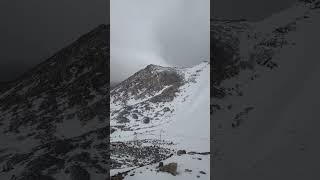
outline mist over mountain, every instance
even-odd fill
[[[150,64],[154,64],[162,66],[170,66],[191,67],[198,64],[203,61],[209,59],[209,41],[210,11],[209,0],[194,1],[192,0],[174,0],[176,1],[166,0],[161,1],[155,0],[121,0],[117,1],[111,1],[111,42],[112,46],[111,51],[111,81],[121,82],[141,69]]]

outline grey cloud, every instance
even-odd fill
[[[131,75],[148,64],[155,64],[167,66],[177,65],[180,66],[191,66],[209,58],[209,23],[210,9],[209,0],[124,0],[111,0],[111,77],[111,81],[120,81]]]

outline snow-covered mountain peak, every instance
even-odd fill
[[[139,163],[145,165],[149,163],[156,163],[160,161],[159,156],[166,158],[171,157],[170,152],[174,152],[184,148],[186,151],[207,152],[203,163],[203,167],[209,168],[208,164],[209,160],[210,142],[210,103],[208,98],[210,94],[210,63],[206,61],[195,66],[186,68],[174,67],[164,67],[153,65],[149,65],[126,80],[113,89],[111,93],[110,104],[111,144],[121,145],[122,152],[118,152],[119,147],[114,146],[111,155],[112,163],[112,173],[125,171],[127,168],[131,169],[140,166]],[[155,148],[157,152],[153,153],[146,153],[140,152],[136,155],[136,150],[132,151],[135,147],[141,149],[148,148],[151,152]],[[180,169],[183,165],[182,160],[178,158]],[[136,163],[129,160],[133,158],[137,158]],[[182,158],[190,158],[187,155]],[[156,156],[151,159],[150,156]]]
[[[188,82],[193,80],[193,78],[189,76],[194,76],[201,71],[205,66],[209,66],[209,62],[204,62],[200,64],[191,68],[165,67],[160,66],[156,65],[149,65],[144,68],[133,75],[126,80],[116,86],[111,92],[111,102],[115,104],[123,104],[121,105],[131,104],[128,102],[137,101],[151,100],[154,102],[161,102],[172,101],[181,86]]]
[[[151,64],[145,67],[147,68],[144,69],[151,71],[162,71],[171,70],[174,68],[168,67],[164,67],[159,65]]]
[[[141,70],[130,77],[126,80],[116,86],[111,92],[111,102],[116,103],[118,102],[126,104],[130,99],[139,100],[154,96],[160,92],[166,89],[165,93],[175,92],[179,86],[180,87],[184,82],[184,79],[179,69],[168,67],[164,67],[153,65],[148,65],[147,67]]]
[[[161,66],[150,65],[133,75],[113,89],[110,96],[111,102],[111,124],[121,124],[128,127],[128,130],[138,129],[133,127],[145,126],[162,123],[165,121],[170,120],[170,116],[174,115],[174,112],[180,108],[178,107],[189,99],[195,89],[192,89],[199,83],[207,83],[209,88],[209,72],[210,66],[209,62],[202,62],[200,64],[190,68],[161,67]],[[142,124],[145,119],[152,120],[152,123],[146,122],[148,123]],[[200,82],[202,79],[207,79],[207,82]]]

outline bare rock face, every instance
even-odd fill
[[[114,87],[109,95],[113,97],[113,101],[122,101],[125,105],[129,99],[133,97],[136,99],[142,99],[148,97],[154,96],[158,92],[166,87],[171,86],[165,90],[161,95],[155,97],[150,101],[155,102],[166,102],[172,100],[179,87],[184,84],[184,79],[175,68],[167,67],[163,67],[156,65],[148,65],[146,68],[136,73],[130,77],[126,80],[119,84],[115,88]]]

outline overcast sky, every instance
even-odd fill
[[[209,59],[209,31],[210,5],[209,0],[111,0],[111,18],[111,81],[120,81],[149,64],[155,64],[167,66],[191,66],[197,64],[202,61]]]
[[[80,36],[88,32],[100,24],[107,24],[109,13],[108,0],[0,0],[0,20],[1,24],[0,33],[0,81],[13,79],[28,69],[45,60],[54,53],[63,48],[67,45],[72,42]]]
[[[130,66],[136,68],[151,62],[174,63],[181,65],[197,63],[208,49],[193,48],[203,46],[206,42],[202,38],[206,38],[204,24],[206,24],[208,0],[111,0],[113,4],[113,10],[115,21],[112,25],[117,32],[113,35],[120,38],[113,38],[112,47],[117,47],[114,52],[119,51],[115,58],[121,58],[119,52],[123,52],[123,56],[127,56],[117,64],[113,64],[113,74],[118,71],[119,78],[124,77],[131,73],[121,73],[128,70],[133,70],[127,65],[120,65],[126,60],[130,59]],[[109,0],[56,0],[52,1],[34,0],[23,1],[13,0],[1,0],[0,5],[0,19],[1,23],[0,34],[0,81],[13,79],[35,65],[41,62],[85,33],[102,23],[108,23],[109,15]],[[296,0],[212,0],[211,5],[211,14],[217,17],[236,18],[246,18],[250,20],[259,20],[292,4]],[[140,50],[133,51],[133,46]],[[136,36],[136,34],[144,34],[144,36]]]

